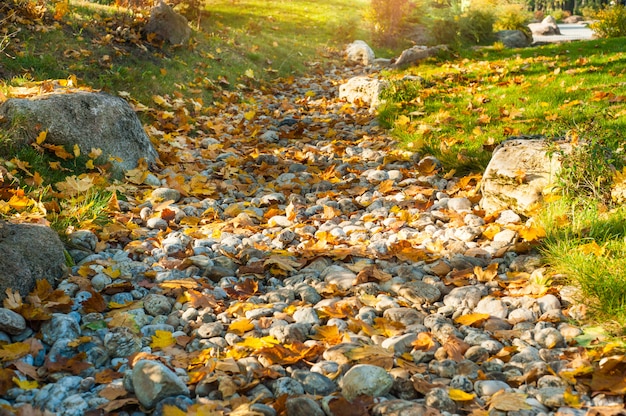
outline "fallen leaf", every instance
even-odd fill
[[[461,325],[465,325],[469,326],[476,325],[480,325],[491,316],[489,314],[479,313],[474,313],[470,314],[464,315],[457,317],[454,321]]]
[[[462,390],[451,388],[448,391],[448,392],[450,399],[451,399],[455,401],[467,401],[472,400],[477,396],[473,393],[468,393]]]
[[[527,395],[522,393],[509,392],[502,390],[500,390],[493,395],[488,401],[487,403],[490,409],[494,409],[502,411],[518,411],[531,409],[530,405],[526,403]]]

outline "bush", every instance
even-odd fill
[[[396,44],[400,35],[407,30],[408,23],[412,10],[416,6],[409,0],[371,0],[370,7],[366,16],[372,27],[373,39],[375,43],[385,46],[392,46]]]
[[[493,28],[496,20],[494,12],[490,10],[482,9],[470,9],[463,14],[459,20],[459,35],[462,43],[473,44],[485,44],[491,42],[494,36]]]
[[[496,20],[494,24],[494,30],[517,30],[528,31],[528,24],[531,20],[532,14],[526,10],[525,6],[518,4],[506,4],[501,6],[497,9]]]
[[[613,38],[626,36],[626,7],[618,3],[617,5],[611,6],[599,11],[595,16],[597,21],[591,24],[590,27],[599,37],[608,38]]]

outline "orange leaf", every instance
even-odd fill
[[[248,319],[244,318],[245,319],[240,319],[231,323],[228,328],[228,332],[232,332],[238,335],[242,335],[247,332],[255,328],[254,324]]]

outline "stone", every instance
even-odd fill
[[[498,380],[479,380],[474,383],[474,390],[478,396],[491,396],[496,393],[500,391],[510,391],[511,388],[506,382]]]
[[[369,45],[365,42],[361,40],[356,40],[348,45],[345,50],[346,60],[347,63],[353,65],[358,65],[369,66],[374,62],[375,56],[374,52]]]
[[[189,389],[175,373],[159,361],[147,360],[140,360],[133,366],[131,377],[133,388],[139,402],[145,407],[149,409],[153,409],[158,402],[167,397],[181,395],[189,396]]]
[[[535,206],[543,200],[543,194],[545,189],[553,185],[562,163],[556,153],[549,155],[550,143],[547,139],[537,138],[514,138],[505,141],[494,150],[492,157],[484,173],[481,187],[482,195],[480,205],[488,214],[503,210],[510,209],[521,215],[530,216]],[[565,152],[568,152],[569,145],[553,142],[557,147]],[[524,172],[523,178],[519,178],[519,172]]]
[[[0,331],[2,331],[12,335],[20,334],[22,332],[26,329],[26,322],[24,318],[19,314],[9,309],[4,308],[0,308]]]
[[[531,38],[530,40],[523,31],[519,30],[503,30],[495,32],[496,39],[503,44],[508,48],[524,48],[530,46],[531,42]]]
[[[497,298],[489,296],[481,299],[478,303],[474,311],[474,312],[479,313],[489,314],[489,315],[497,318],[504,319],[507,317],[509,312],[507,307],[503,301]]]
[[[150,196],[150,200],[156,203],[167,201],[172,201],[175,203],[179,201],[181,197],[180,191],[170,188],[161,187],[153,190]]]
[[[104,337],[104,346],[111,357],[126,357],[140,350],[142,345],[141,338],[136,335],[127,327],[116,327],[111,329]]]
[[[286,410],[286,414],[290,416],[325,416],[325,413],[317,402],[310,398],[305,396],[301,396],[297,397],[291,397],[286,400],[285,406]]]
[[[186,43],[189,39],[192,32],[185,17],[175,12],[171,7],[161,0],[158,5],[152,8],[150,12],[150,18],[143,30],[148,34],[154,34],[161,40],[166,41],[173,45],[181,45]]]
[[[155,316],[162,315],[166,315],[170,313],[171,309],[171,305],[168,298],[166,296],[157,294],[150,294],[145,297],[143,302],[145,311],[150,315]]]
[[[55,288],[57,281],[66,276],[68,270],[65,263],[64,247],[56,232],[45,226],[30,224],[14,224],[0,221],[0,300],[6,298],[6,290],[10,289],[19,292],[22,297],[26,296],[35,288],[37,279],[45,279]]]
[[[293,396],[304,395],[304,389],[301,383],[292,378],[288,377],[281,377],[270,382],[270,387],[275,397],[279,397],[283,395]]]
[[[14,140],[16,145],[27,145],[33,142],[41,131],[47,131],[46,143],[63,146],[71,150],[77,144],[82,154],[88,154],[94,149],[101,149],[103,161],[111,161],[113,175],[121,176],[124,171],[136,168],[139,164],[140,159],[144,159],[149,167],[154,165],[158,156],[136,114],[127,102],[121,98],[104,93],[79,92],[64,94],[51,94],[25,99],[12,98],[0,105],[0,120],[4,119],[3,123],[24,132]]]
[[[391,389],[393,385],[393,377],[384,369],[377,366],[366,364],[358,364],[349,369],[344,376],[341,382],[341,392],[344,397],[350,401],[360,395],[366,395],[374,397],[379,397],[388,393]]]
[[[319,324],[320,320],[314,308],[310,307],[304,307],[300,308],[293,313],[293,318],[297,323],[302,324],[308,324],[312,325]]]
[[[393,60],[392,67],[399,68],[418,63],[423,60],[437,55],[441,52],[447,50],[447,45],[440,45],[429,47],[421,45],[417,45],[403,51],[397,59]]]
[[[388,84],[386,81],[365,76],[358,76],[350,79],[339,87],[339,98],[354,104],[359,101],[369,105],[371,111],[375,111],[378,106],[382,103],[379,97]]]
[[[425,404],[430,407],[434,408],[451,413],[455,413],[457,409],[456,403],[450,398],[447,389],[441,388],[432,388],[426,393],[425,398]]]
[[[340,289],[345,290],[351,289],[355,283],[356,277],[355,273],[341,266],[337,265],[331,265],[322,271],[319,277],[327,283],[332,284],[336,284]]]
[[[431,304],[437,301],[441,298],[441,291],[436,286],[420,281],[413,281],[407,283],[399,288],[397,292],[401,296],[414,303],[419,305],[424,304]]]
[[[554,35],[562,35],[554,17],[550,16],[546,16],[540,23],[531,23],[527,25],[531,31],[533,35],[543,36]]]
[[[307,394],[325,396],[337,391],[337,386],[334,381],[323,374],[306,370],[295,370],[291,373],[291,377],[297,381],[303,386],[304,390]]]
[[[571,15],[562,19],[562,22],[565,24],[574,24],[583,22],[584,20],[583,16],[577,15]]]
[[[58,339],[68,339],[72,340],[80,336],[81,330],[77,321],[71,316],[67,314],[54,313],[51,319],[45,322],[42,326],[41,332],[43,341],[49,345],[53,345]]]

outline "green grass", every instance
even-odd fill
[[[169,45],[155,46],[140,38],[141,20],[132,18],[126,9],[73,0],[68,12],[58,24],[48,21],[45,29],[21,30],[5,51],[8,55],[0,54],[0,82],[9,82],[14,77],[25,77],[36,81],[65,78],[72,74],[78,78],[80,84],[115,94],[119,91],[129,92],[133,98],[147,105],[151,103],[151,96],[179,93],[202,98],[209,103],[226,84],[218,80],[227,80],[232,89],[245,78],[246,71],[252,70],[256,81],[270,81],[277,78],[305,74],[338,57],[346,44],[358,38],[369,38],[362,17],[368,0],[347,1],[331,0],[319,2],[268,0],[217,0],[207,3],[198,20],[190,22],[194,30],[189,45],[173,47]],[[118,27],[129,30],[130,36],[121,35]]]
[[[384,125],[389,127],[407,147],[437,156],[450,168],[460,171],[484,170],[494,146],[509,136],[539,134],[554,137],[573,135],[601,140],[614,149],[625,140],[626,114],[626,68],[623,64],[626,56],[623,40],[612,39],[556,45],[512,51],[488,49],[464,52],[464,55],[446,61],[434,60],[401,72],[393,72],[386,74],[393,82],[391,92],[387,94],[387,104],[380,109],[380,118]],[[420,76],[424,79],[418,87],[402,79],[407,74]]]

